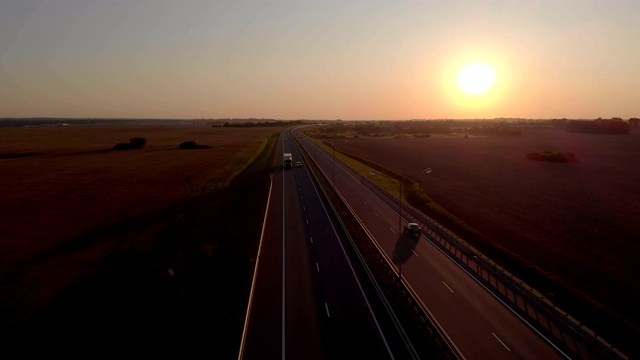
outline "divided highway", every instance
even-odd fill
[[[289,130],[282,133],[278,147],[271,190],[249,303],[239,359],[316,359],[335,358],[402,359],[411,359],[417,357],[403,334],[397,331],[392,314],[384,310],[385,306],[348,243],[348,239],[342,232],[321,193],[321,189],[315,183],[306,166],[283,170],[281,153],[291,152],[295,161],[304,161],[295,144]]]
[[[397,262],[403,278],[413,289],[430,315],[461,359],[564,359],[569,357],[528,326],[525,321],[510,310],[428,240],[424,235],[416,242],[408,241],[401,236],[401,228],[407,221],[362,185],[362,177],[311,141],[294,132],[304,147],[326,174],[360,219],[368,231],[390,258]]]

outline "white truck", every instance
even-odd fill
[[[292,154],[287,152],[285,152],[284,155],[284,167],[285,169],[292,168],[293,166]]]

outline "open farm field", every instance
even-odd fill
[[[604,135],[569,133],[554,128],[521,128],[521,136],[434,136],[427,138],[374,138],[370,137],[326,139],[340,150],[371,161],[416,181],[430,198],[483,235],[477,239],[465,239],[490,257],[505,259],[505,254],[511,261],[507,269],[529,281],[543,293],[555,295],[554,300],[571,313],[577,312],[580,320],[598,330],[614,331],[613,324],[600,321],[604,318],[590,315],[588,308],[581,308],[568,298],[574,296],[587,300],[590,304],[634,328],[635,332],[615,335],[626,336],[628,345],[639,332],[640,316],[637,306],[640,301],[640,195],[640,132],[636,128],[626,135]],[[577,162],[555,163],[527,160],[526,154],[544,151],[575,153]],[[527,268],[542,276],[532,278]],[[431,174],[422,173],[425,168],[432,168]],[[544,277],[551,281],[538,281]]]
[[[91,336],[83,340],[95,345],[117,341],[126,333],[134,339],[136,331],[148,331],[158,335],[170,324],[183,327],[194,326],[187,321],[199,318],[235,327],[225,337],[234,354],[242,318],[223,318],[243,313],[252,266],[249,260],[255,254],[269,178],[263,168],[257,177],[245,172],[257,157],[264,168],[271,157],[267,147],[273,147],[279,128],[219,128],[184,126],[65,127],[0,128],[0,318],[1,354],[20,344],[35,352],[45,343],[56,347],[57,353],[79,358],[93,357],[82,352],[91,346],[73,345],[74,336]],[[228,286],[228,298],[238,305],[239,312],[228,304],[224,316],[212,311],[213,298],[206,305],[202,294],[216,293],[218,286]],[[135,137],[148,139],[143,149],[114,151],[111,147]],[[115,338],[106,335],[105,323],[131,329]],[[228,224],[239,221],[256,224],[255,229],[229,229]],[[212,148],[178,149],[179,143],[193,141]],[[240,173],[244,177],[245,190],[228,188]],[[184,297],[177,308],[174,297],[190,292],[200,294],[195,298]],[[164,311],[166,316],[155,319],[155,332],[151,331],[153,311]],[[175,335],[166,344],[179,348],[184,346]],[[225,274],[229,284],[214,281],[216,274]],[[227,243],[231,234],[241,235],[242,241]],[[128,340],[110,346],[116,354]],[[136,319],[146,312],[145,320]],[[136,341],[136,347],[146,343]]]
[[[98,226],[145,214],[187,197],[204,193],[224,186],[258,154],[273,129],[264,128],[244,129],[229,129],[187,126],[183,127],[55,128],[0,128],[0,154],[36,154],[32,156],[0,159],[0,198],[2,202],[0,213],[4,225],[0,231],[0,274],[20,262],[51,247],[55,240],[65,239]],[[134,137],[145,137],[148,144],[142,149],[119,151],[109,151],[116,143],[127,142]],[[179,150],[177,145],[190,140],[213,147],[210,149]]]

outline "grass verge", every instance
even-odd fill
[[[336,210],[339,216],[356,245],[357,249],[362,255],[366,263],[393,309],[411,340],[413,345],[421,358],[431,359],[446,360],[455,358],[440,335],[436,331],[434,326],[422,310],[403,283],[399,280],[396,274],[353,215],[337,194],[327,179],[323,177],[321,172],[312,161],[307,161],[308,166],[312,168],[325,192]]]
[[[334,153],[337,159],[341,161],[369,180],[377,184],[392,194],[400,194],[400,184],[402,181],[402,201],[420,210],[425,214],[433,218],[444,225],[445,227],[457,229],[458,233],[463,233],[473,238],[479,238],[483,236],[463,221],[448,211],[428,196],[417,182],[400,174],[386,168],[376,163],[340,150],[334,147],[331,143],[326,142],[322,142],[318,145],[330,153]]]

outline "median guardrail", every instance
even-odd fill
[[[362,176],[361,183],[374,194],[407,220],[421,224],[425,236],[460,266],[533,328],[572,358],[587,360],[611,360],[630,359],[626,355],[596,334],[565,311],[559,308],[549,299],[495,263],[457,236],[432,219],[406,203],[400,203],[400,199],[366,177]]]
[[[397,271],[392,261],[379,246],[344,198],[338,191],[332,191],[321,186],[321,190],[327,199],[332,199],[331,192],[338,198],[330,203],[332,210],[338,219],[354,250],[363,263],[369,275],[378,288],[385,296],[383,297],[387,307],[393,305],[393,317],[402,324],[402,334],[406,329],[413,345],[408,345],[429,358],[447,360],[459,359],[457,353],[447,337],[432,318],[429,312],[409,284],[404,281]],[[328,174],[323,171],[304,147],[300,147],[308,165],[312,162],[326,183],[333,185]],[[346,208],[349,214],[357,222],[356,226],[366,235],[354,234],[353,224],[349,225],[341,217],[338,207]],[[313,176],[317,184],[323,184],[318,175],[312,170]],[[299,140],[295,139],[296,143],[300,144]],[[335,200],[340,204],[333,204]]]

